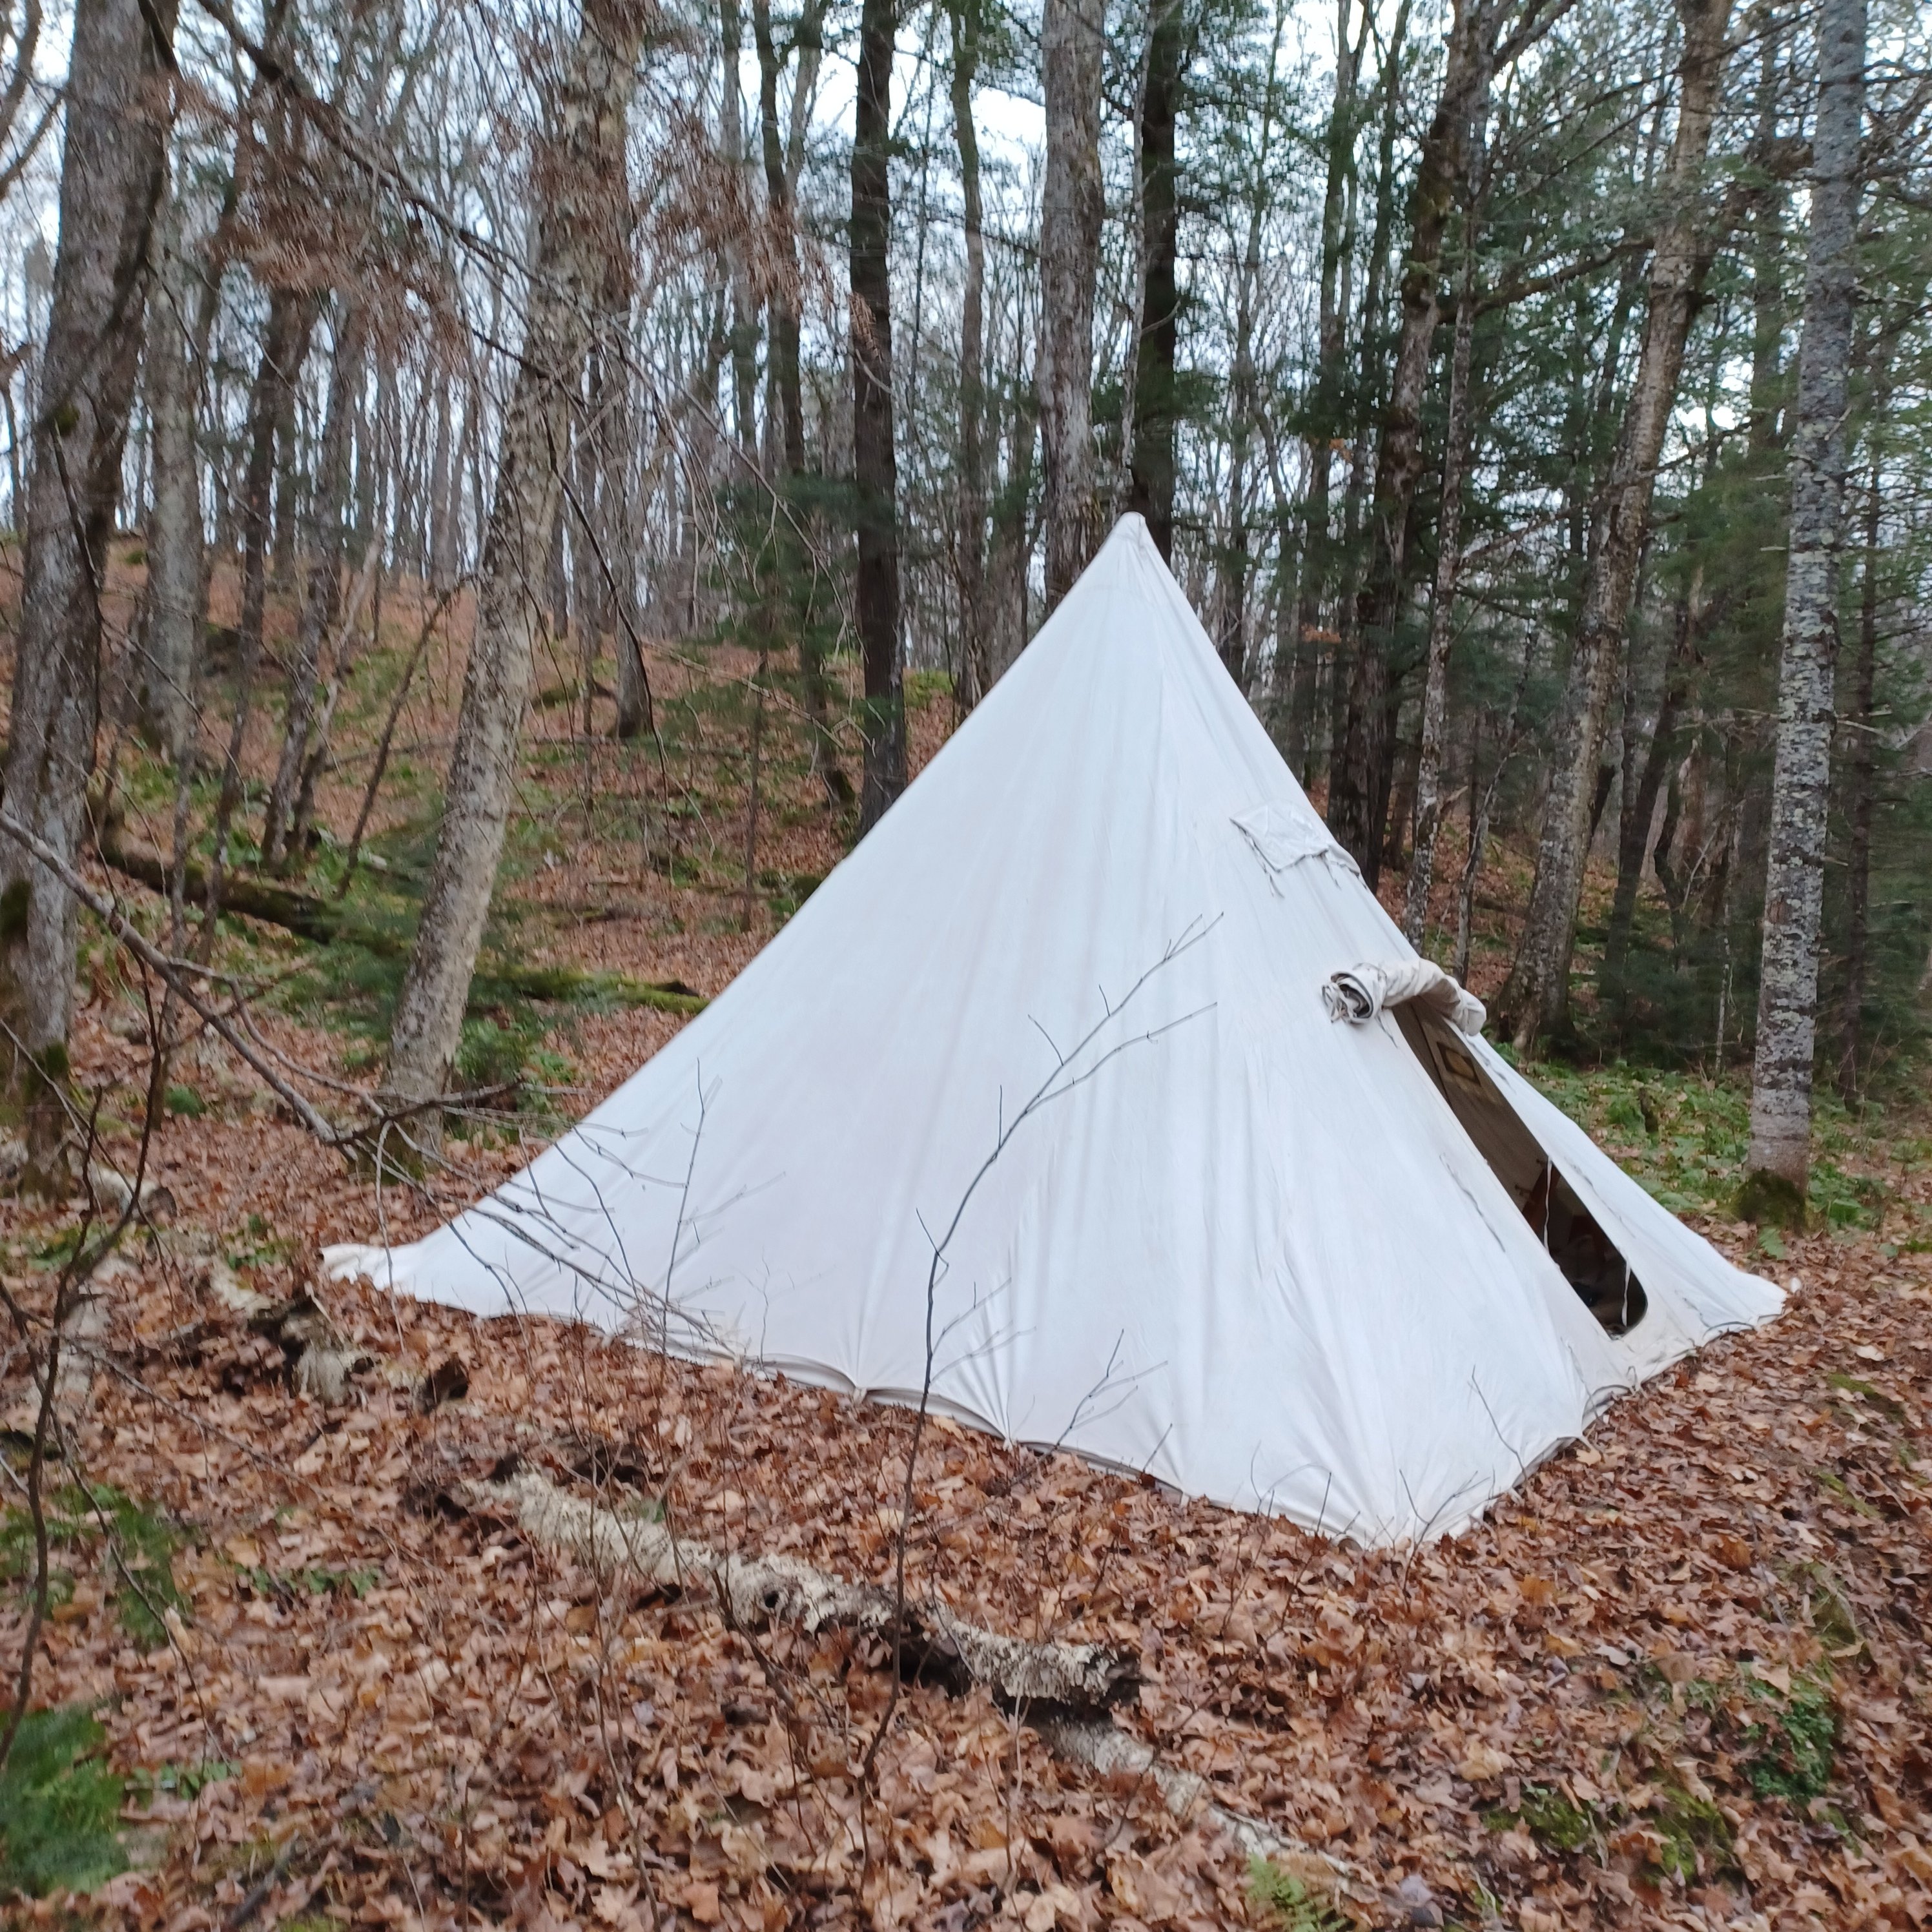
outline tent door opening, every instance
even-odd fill
[[[1409,1004],[1389,1008],[1407,1041],[1469,1138],[1536,1232],[1563,1276],[1610,1335],[1621,1336],[1635,1327],[1647,1311],[1648,1299],[1642,1283],[1562,1172],[1528,1132],[1452,1024]]]

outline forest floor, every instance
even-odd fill
[[[1815,1234],[1761,1238],[1727,1215],[1743,1153],[1740,1091],[1684,1070],[1538,1069],[1554,1096],[1724,1250],[1794,1286],[1779,1322],[1716,1345],[1625,1400],[1464,1534],[1422,1548],[1370,1552],[940,1424],[928,1431],[903,1518],[910,1418],[794,1385],[674,1363],[545,1321],[484,1322],[317,1280],[324,1243],[416,1234],[503,1176],[660,1046],[682,1019],[636,995],[640,982],[717,993],[837,860],[842,821],[810,771],[793,690],[742,649],[722,644],[652,649],[657,734],[626,746],[585,733],[567,653],[547,666],[488,958],[580,970],[554,1002],[479,987],[465,1045],[465,1079],[514,1090],[462,1129],[434,1185],[384,1189],[314,1142],[232,1051],[204,1038],[176,1053],[146,1168],[170,1198],[98,1268],[48,1485],[52,1596],[27,1722],[0,1786],[0,1880],[20,1922],[201,1929],[374,1924],[1209,1926],[1922,1925],[1932,1921],[1932,1115],[1913,1106],[1823,1118]],[[422,663],[354,878],[345,852],[418,611],[396,597],[346,686],[304,886],[340,899],[344,936],[322,947],[250,922],[225,921],[218,959],[253,989],[250,1021],[326,1112],[374,1077],[461,680],[460,605]],[[1160,1768],[1104,1774],[1051,1747],[1052,1726],[934,1682],[895,1689],[884,1646],[848,1632],[746,1629],[712,1607],[559,1557],[490,1484],[514,1470],[722,1549],[794,1556],[856,1582],[886,1579],[903,1538],[912,1592],[1014,1637],[1114,1646],[1136,1663],[1138,1688],[1112,1714]],[[74,1070],[106,1157],[131,1172],[140,1142],[155,990],[89,928]],[[0,1668],[19,1656],[34,1545],[20,1490],[33,1411],[18,1342],[0,1362],[8,1493],[0,1525]],[[76,1208],[0,1199],[0,1278],[43,1318],[84,1234]],[[128,742],[112,758],[131,838],[167,850],[174,780]],[[916,765],[952,722],[941,680],[910,682]],[[1522,883],[1505,853],[1480,909],[1496,958]],[[290,1366],[326,1319],[346,1384]],[[98,865],[93,874],[159,933],[160,902]],[[1224,1821],[1264,1822],[1272,1858],[1252,1865]],[[273,709],[249,736],[250,771],[273,768]],[[752,733],[760,740],[760,826],[747,840]]]

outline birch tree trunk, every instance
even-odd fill
[[[4,776],[6,809],[70,865],[80,844],[97,718],[102,620],[99,595],[121,487],[122,460],[137,373],[154,225],[164,190],[174,7],[166,0],[77,0],[68,81],[58,239],[44,353],[35,398],[16,655]],[[55,872],[14,847],[0,851],[0,1004],[17,1040],[15,1087],[26,1101],[29,1180],[58,1186],[77,931],[76,903]]]
[[[890,92],[896,16],[891,0],[864,0],[861,20],[850,182],[850,352],[853,387],[854,484],[857,522],[856,616],[863,666],[863,759],[858,830],[862,837],[904,790],[906,779],[904,723],[899,655],[901,614],[890,272]]]
[[[1678,119],[1663,184],[1665,208],[1651,260],[1645,333],[1602,512],[1601,532],[1587,566],[1578,631],[1567,676],[1532,890],[1516,958],[1494,1010],[1522,1052],[1567,1022],[1569,976],[1602,738],[1649,522],[1656,472],[1676,400],[1689,327],[1715,248],[1714,227],[1702,193],[1702,178],[1727,46],[1731,0],[1678,0],[1683,34]]]
[[[429,1102],[445,1090],[460,1043],[462,1021],[514,797],[520,734],[530,695],[544,565],[562,488],[556,462],[567,448],[569,417],[604,280],[605,254],[628,230],[625,133],[646,13],[638,0],[590,0],[533,176],[538,231],[521,357],[505,415],[494,496],[478,574],[476,616],[434,866],[392,1028],[388,1090],[404,1102]],[[427,1138],[436,1132],[433,1112],[422,1123]]]
[[[148,573],[142,608],[136,701],[143,733],[178,761],[194,728],[192,692],[202,606],[204,540],[196,424],[199,374],[190,317],[190,280],[183,256],[182,218],[178,202],[171,193],[157,229],[156,293],[148,323],[146,358],[154,483],[146,541]]]
[[[1818,18],[1820,86],[1815,120],[1804,306],[1792,443],[1792,502],[1752,1100],[1749,1173],[1742,1205],[1754,1217],[1802,1226],[1808,1178],[1810,1106],[1838,626],[1837,589],[1846,481],[1848,373],[1851,357],[1867,28],[1866,0],[1824,0]]]
[[[1041,318],[1037,377],[1040,434],[1044,447],[1047,609],[1050,612],[1072,586],[1091,555],[1094,535],[1091,374],[1094,308],[1104,205],[1099,149],[1103,45],[1103,0],[1044,0],[1041,58],[1047,140],[1040,242]]]

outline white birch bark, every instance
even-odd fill
[[[1856,266],[1856,248],[1867,29],[1867,0],[1825,0],[1818,19],[1820,88],[1815,119],[1804,310],[1791,461],[1792,490],[1748,1160],[1760,1210],[1801,1224],[1808,1180],[1812,1079],[1838,626],[1837,594],[1847,460],[1846,427]]]

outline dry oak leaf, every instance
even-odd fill
[[[1022,1919],[1027,1932],[1053,1932],[1056,1927],[1079,1928],[1087,1922],[1088,1915],[1080,1896],[1066,1886],[1050,1883],[1026,1904]]]
[[[1470,1784],[1483,1783],[1500,1778],[1510,1770],[1513,1761],[1508,1756],[1478,1738],[1471,1742],[1457,1768],[1458,1774]]]
[[[718,1886],[710,1881],[694,1880],[687,1883],[680,1894],[681,1903],[700,1924],[714,1924],[719,1922],[722,1916]]]

